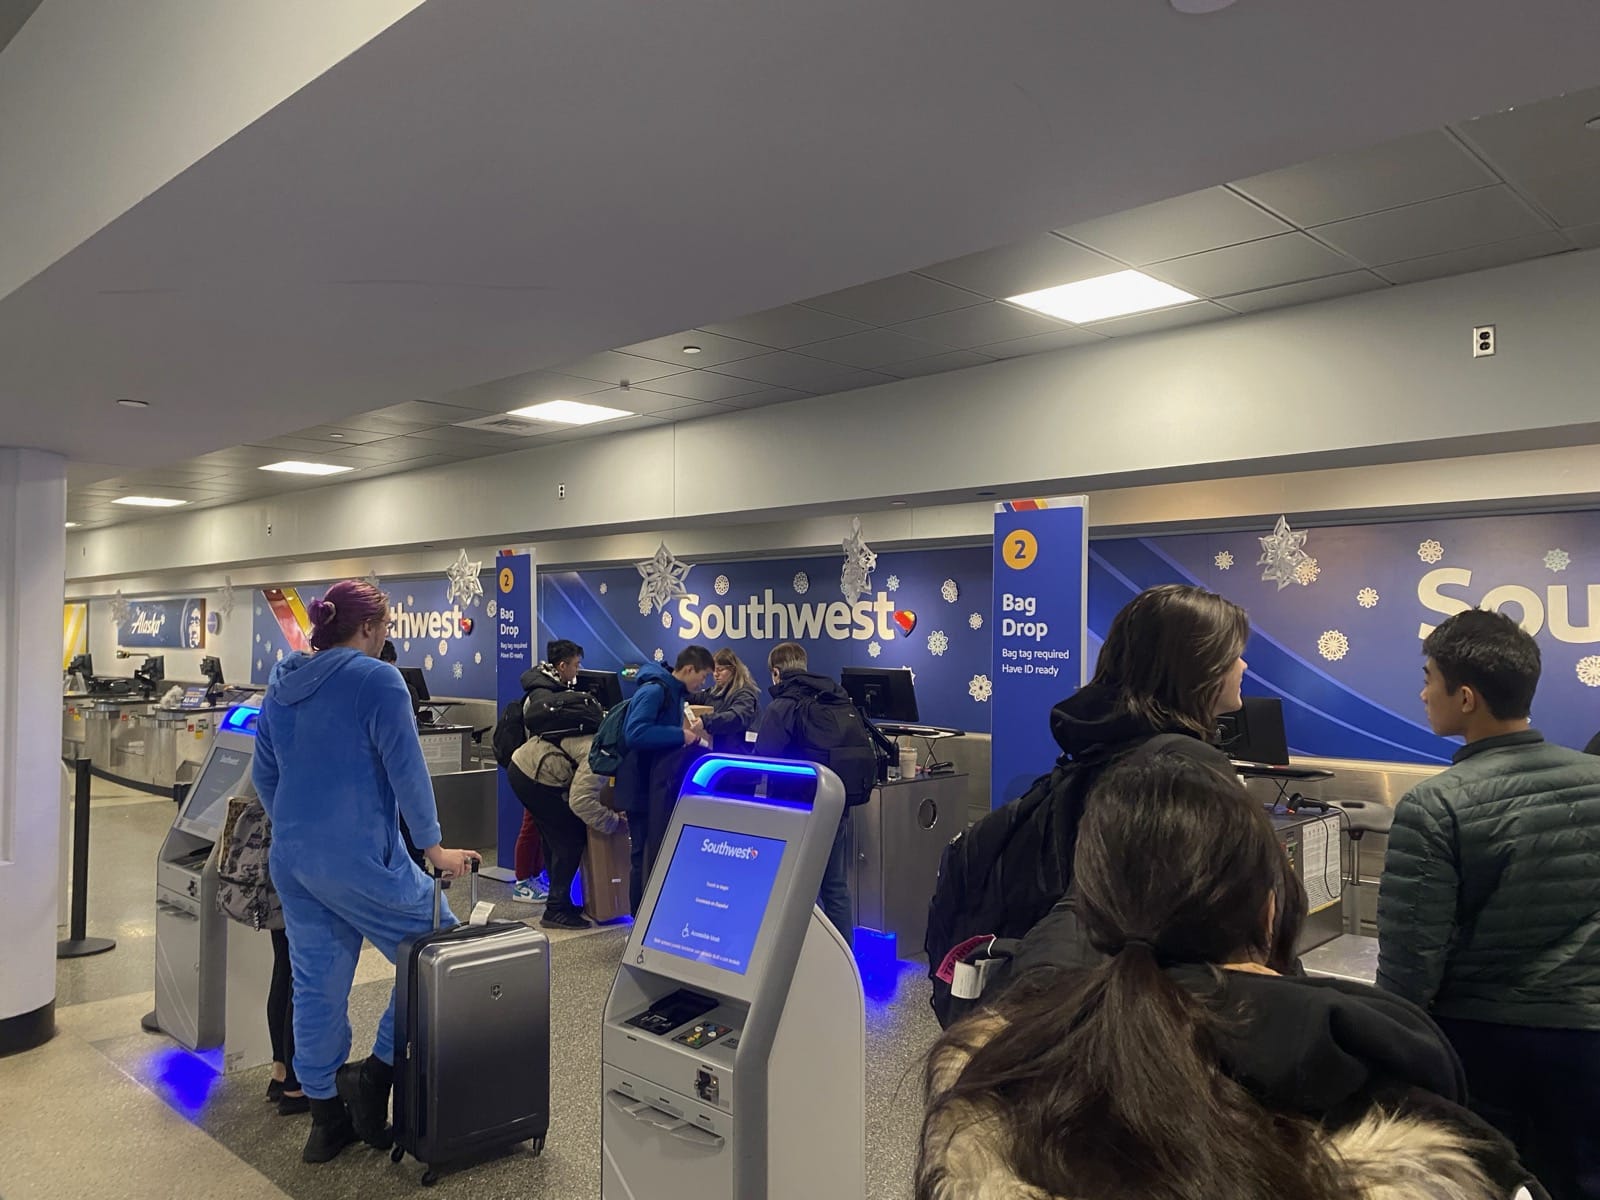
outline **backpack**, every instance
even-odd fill
[[[856,707],[847,701],[813,696],[799,701],[789,739],[801,746],[800,756],[832,769],[844,785],[847,808],[867,803],[878,778],[878,753]]]
[[[496,723],[492,737],[492,744],[495,760],[502,769],[508,769],[515,751],[528,739],[523,717],[525,697],[507,703]]]
[[[578,690],[544,691],[526,696],[523,706],[522,717],[526,737],[544,737],[591,734],[598,730],[605,714],[598,700],[590,693]]]
[[[590,748],[588,758],[589,769],[595,775],[615,778],[628,751],[625,732],[626,715],[632,701],[631,697],[607,710],[595,733]],[[653,685],[659,687],[664,686],[657,681],[650,680],[640,686]]]
[[[228,802],[228,814],[222,838],[224,849],[220,858],[217,906],[225,916],[258,931],[264,929],[281,930],[285,927],[280,899],[271,882],[268,861],[271,839],[270,822],[259,798],[231,797]]]

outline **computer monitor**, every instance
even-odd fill
[[[916,723],[920,720],[911,671],[905,668],[845,667],[842,672],[841,684],[859,710],[870,720],[897,723]]]
[[[134,678],[152,690],[164,680],[164,656],[148,656],[134,674]]]
[[[1231,759],[1271,765],[1288,765],[1289,758],[1281,700],[1275,697],[1245,696],[1242,708],[1235,712],[1221,715],[1218,719],[1218,745]]]
[[[415,667],[399,667],[398,669],[413,697],[414,704],[419,705],[426,704],[432,699],[423,670]]]
[[[587,692],[595,697],[603,709],[608,710],[621,703],[623,698],[620,676],[615,672],[585,669],[579,669],[575,683],[577,689]]]
[[[764,922],[787,845],[784,839],[684,824],[656,897],[642,944],[647,948],[744,976],[750,966],[751,955]]]
[[[213,841],[219,836],[226,816],[228,798],[246,793],[251,787],[251,769],[253,757],[253,744],[239,745],[237,737],[225,741],[219,736],[188,793],[175,821],[176,826],[186,832]]]
[[[212,688],[219,688],[225,683],[222,666],[219,658],[214,656],[206,656],[201,659],[199,669],[202,676],[206,678]]]
[[[78,674],[87,680],[93,676],[94,672],[92,656],[88,654],[80,654],[73,657],[67,668],[67,674]]]

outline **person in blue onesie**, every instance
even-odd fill
[[[273,669],[257,726],[253,780],[273,828],[269,870],[282,903],[290,946],[293,980],[295,1071],[312,1105],[313,1126],[302,1155],[305,1162],[327,1162],[358,1137],[377,1148],[388,1148],[392,1140],[387,1117],[395,1051],[393,994],[378,1027],[373,1053],[363,1064],[345,1063],[351,1046],[348,1000],[363,938],[393,963],[402,940],[433,928],[433,886],[401,843],[401,814],[430,865],[446,877],[469,872],[477,852],[443,848],[431,781],[421,751],[410,695],[396,668],[378,659],[389,628],[388,596],[364,581],[343,581],[310,606],[313,653],[287,657]]]

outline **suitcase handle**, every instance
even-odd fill
[[[434,885],[433,922],[435,931],[442,927],[443,903],[443,894],[450,886],[450,879],[434,871],[430,864],[425,870],[432,877]],[[469,911],[476,907],[478,898],[478,876],[480,864],[477,859],[470,859],[470,880]]]

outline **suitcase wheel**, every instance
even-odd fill
[[[531,1144],[532,1155],[536,1157],[542,1153],[545,1145],[545,1138],[541,1136],[534,1139]]]
[[[421,1176],[421,1184],[425,1187],[432,1187],[437,1181],[438,1177],[435,1171],[430,1168]]]
[[[392,1148],[390,1156],[392,1163],[398,1164],[403,1160],[404,1154],[403,1148],[398,1143]]]

